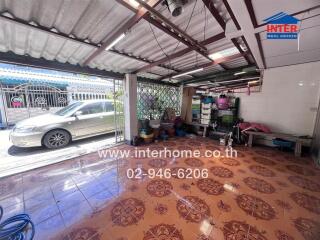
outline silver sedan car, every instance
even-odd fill
[[[53,114],[46,114],[24,120],[17,123],[10,133],[10,139],[15,146],[24,147],[45,146],[48,148],[60,148],[66,146],[71,141],[107,133],[114,131],[114,102],[111,100],[87,100],[74,102],[66,107],[61,109]]]

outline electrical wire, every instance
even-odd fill
[[[208,8],[204,5],[206,4],[203,4],[203,9],[205,18],[204,21],[203,36],[203,40],[207,39],[206,38],[206,34],[207,22],[207,14],[206,9]],[[195,62],[196,64],[194,65],[198,66],[199,59],[198,58],[198,54],[199,53],[195,52]]]
[[[157,44],[161,50],[163,54],[167,57],[169,57],[169,55],[165,52],[158,40],[157,36],[155,34],[154,30],[152,28],[150,23],[149,22],[149,26],[153,35],[154,39],[156,40]],[[188,18],[188,22],[186,28],[185,27],[184,32],[186,32],[189,26],[194,13],[195,8],[198,0],[196,0],[193,6],[193,7],[189,20]],[[178,40],[178,42],[176,46],[171,54],[174,54],[176,51],[181,42],[181,41]],[[171,61],[170,57],[169,60],[169,66],[172,67]],[[169,70],[168,68],[168,72],[169,74]]]
[[[207,39],[206,38],[206,34],[207,20],[207,14],[206,9],[207,9],[205,5],[206,4],[202,4],[204,5],[204,13],[205,17],[204,30],[204,39],[203,40]]]
[[[153,29],[152,28],[150,23],[149,22],[149,26],[153,35],[155,40],[156,40],[157,44],[165,56],[168,57],[168,56],[164,50],[161,46],[155,34]]]
[[[188,28],[194,13],[195,8],[198,0],[196,0],[193,6],[193,8],[189,19],[186,27],[184,30],[184,32],[186,32]],[[181,42],[182,41],[178,41],[177,45],[172,53],[173,54],[174,54],[178,47]]]
[[[188,20],[187,26],[185,27],[184,32],[186,32],[189,26],[193,16],[196,5],[198,0],[196,0],[193,6],[193,8],[189,19]],[[174,54],[179,46],[181,42],[182,41],[178,41],[178,42],[176,46],[171,54]],[[169,59],[169,66],[172,66],[171,59]],[[169,82],[171,79],[170,77]]]
[[[34,224],[31,220],[30,216],[27,214],[19,214],[9,218],[1,223],[0,224],[0,240],[31,240],[34,238],[35,232],[35,228]],[[1,220],[4,212],[2,207],[0,205],[0,222]],[[31,233],[29,237],[27,239],[27,234],[30,229]]]

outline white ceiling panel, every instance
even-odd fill
[[[252,3],[257,21],[258,24],[264,24],[263,20],[276,14],[280,12],[284,12],[288,14],[292,14],[309,8],[314,7],[320,4],[319,0],[266,0],[253,0]]]

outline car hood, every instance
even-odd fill
[[[33,117],[20,121],[15,125],[16,127],[29,126],[41,127],[42,126],[54,123],[59,123],[65,117],[57,115],[49,113],[50,114],[44,114],[39,116]]]

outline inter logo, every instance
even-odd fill
[[[281,12],[279,13],[274,15],[266,19],[263,20],[268,23],[267,24],[267,39],[297,39],[297,36],[299,31],[298,27],[298,23],[300,20],[285,13]]]

